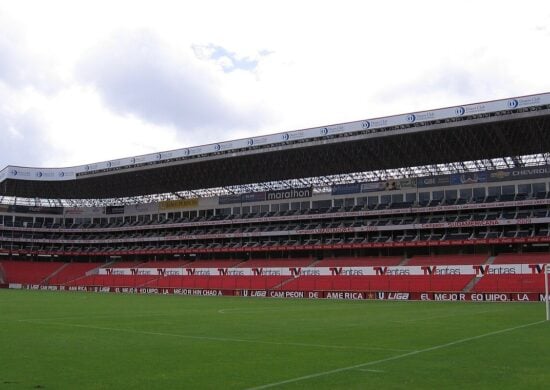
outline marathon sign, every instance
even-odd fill
[[[300,188],[294,188],[282,190],[272,191],[267,191],[265,200],[269,201],[276,200],[283,200],[301,198],[308,198],[312,196],[313,191],[313,187],[304,187]]]

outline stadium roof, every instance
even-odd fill
[[[550,93],[375,119],[227,142],[76,167],[51,169],[7,167],[0,172],[0,196],[7,197],[57,200],[80,199],[128,199],[159,194],[173,194],[181,197],[208,194],[208,189],[222,189],[226,192],[245,192],[260,185],[263,189],[307,184],[330,185],[338,181],[379,180],[391,175],[414,176],[446,172],[491,169],[548,162],[550,147]]]

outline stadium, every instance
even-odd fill
[[[332,311],[343,322],[371,305],[369,314],[391,310],[384,301],[506,301],[540,302],[545,300],[545,266],[550,260],[550,94],[541,94],[384,117],[229,141],[65,168],[34,168],[9,166],[0,171],[0,284],[15,302],[28,296],[38,303],[31,318],[20,319],[19,326],[59,325],[58,332],[118,332],[118,336],[146,338],[156,336],[184,341],[229,343],[238,350],[240,342],[270,347],[270,353],[236,352],[240,359],[271,359],[272,355],[287,356],[271,365],[244,363],[237,369],[230,358],[220,358],[224,379],[202,382],[193,376],[206,366],[193,366],[189,387],[267,388],[272,387],[361,388],[390,383],[369,366],[394,364],[409,357],[488,338],[532,325],[539,338],[518,337],[535,352],[545,331],[535,320],[543,318],[542,304],[503,304],[495,306],[449,306],[452,302],[404,308],[406,317],[389,321],[405,323],[417,310],[425,312],[423,318],[449,318],[451,322],[429,332],[435,343],[412,347],[404,335],[384,341],[370,361],[359,355],[370,347],[342,346],[339,337],[327,340],[314,333],[307,342],[299,334],[279,334],[271,327],[279,322],[320,329],[331,336],[334,323],[322,327]],[[219,319],[195,320],[206,331],[183,337],[176,329],[135,328],[140,321],[128,320],[124,333],[112,322],[67,324],[60,319],[74,316],[77,308],[62,310],[60,300],[98,297],[117,301],[105,305],[111,312],[99,316],[145,316],[154,308],[157,316],[175,310],[174,305],[215,305],[217,316],[230,316],[250,334],[260,328],[295,341],[282,342],[256,335],[250,340],[234,329],[211,329]],[[408,377],[408,368],[421,364],[421,358],[393,379],[412,388],[457,384],[444,367],[434,383]],[[177,385],[152,376],[140,385],[127,378],[124,386],[161,387]],[[484,352],[510,363],[516,350],[501,352],[488,349]],[[324,352],[284,351],[301,346],[305,349],[324,344]],[[431,327],[420,320],[408,329],[415,334]],[[543,383],[548,374],[532,375],[531,389]],[[303,311],[313,323],[301,324],[295,310]],[[381,318],[377,336],[393,329]],[[187,346],[190,354],[219,347]],[[444,330],[454,329],[455,336],[450,343]],[[90,302],[89,311],[99,310],[102,304]],[[102,379],[104,387],[117,387],[117,383]],[[513,389],[524,382],[506,379]],[[287,365],[300,360],[308,362],[289,369]],[[403,306],[393,302],[396,316]],[[464,356],[471,357],[472,349],[464,350]],[[84,382],[84,387],[94,388],[93,382]],[[17,310],[10,306],[8,313],[14,316]],[[549,362],[534,362],[532,368]],[[360,321],[368,323],[366,312]],[[128,294],[90,294],[96,292]]]

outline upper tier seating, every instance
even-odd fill
[[[474,287],[472,291],[475,292],[537,292],[541,293],[545,291],[544,282],[544,276],[541,272],[540,274],[506,275],[484,275]]]

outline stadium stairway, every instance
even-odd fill
[[[61,266],[61,267],[56,269],[54,272],[49,275],[43,280],[41,284],[47,285],[48,283],[49,285],[49,281],[63,270],[68,267],[70,263],[66,263]]]
[[[465,288],[461,291],[466,293],[471,292],[474,290],[476,285],[481,281],[482,277],[480,276],[474,276],[472,279],[465,287]],[[489,256],[484,264],[484,265],[488,265],[493,264],[494,260],[495,260],[495,256]]]
[[[276,285],[271,288],[271,290],[284,290],[283,286],[291,282],[300,277],[299,275],[298,277],[294,278],[295,277],[290,277],[287,279]]]
[[[320,259],[316,260],[309,265],[307,266],[310,267],[316,267],[318,263],[319,264],[322,260],[323,259]]]
[[[485,265],[493,264],[496,258],[496,256],[489,256],[486,262],[485,261]]]
[[[85,279],[92,275],[97,274],[99,269],[103,267],[103,264],[98,264],[98,266],[87,271],[83,274],[79,276],[72,277],[66,280],[61,284],[66,286],[70,285],[78,285],[77,281]]]
[[[230,267],[231,268],[237,268],[243,266],[245,266],[248,260],[244,260]]]
[[[54,275],[50,276],[48,283],[54,285],[67,285],[73,282],[73,281],[82,279],[89,275],[93,275],[94,273],[98,273],[102,265],[101,263],[69,263],[68,265]]]
[[[410,258],[408,258],[405,256],[401,262],[400,261],[399,266],[403,266],[407,265],[408,261],[409,263]]]
[[[477,284],[481,281],[482,277],[480,276],[474,276],[470,282],[466,285],[462,291],[463,292],[468,293],[466,292],[471,292]]]
[[[158,277],[149,281],[145,283],[142,287],[157,287],[159,284],[160,279],[164,277],[161,275],[158,276]]]

